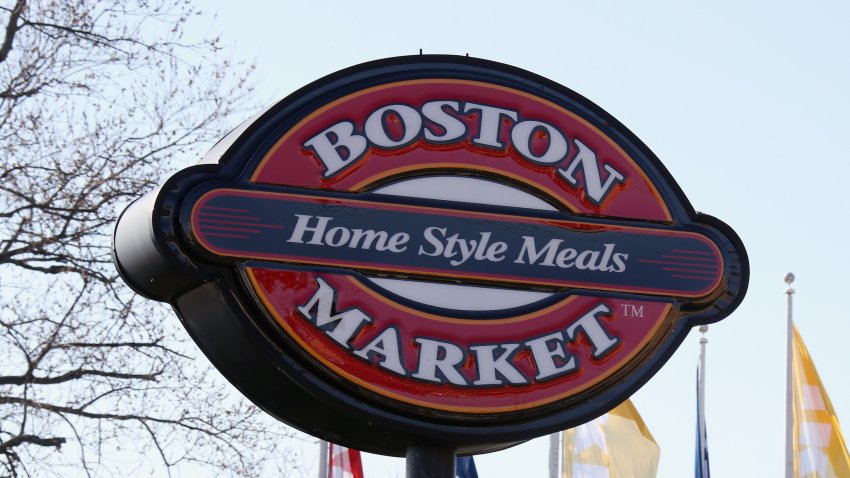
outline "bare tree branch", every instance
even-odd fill
[[[12,376],[0,376],[0,385],[10,385],[39,384],[46,385],[63,383],[70,380],[74,380],[89,376],[107,377],[117,379],[130,379],[152,381],[156,381],[157,377],[161,375],[162,371],[146,374],[139,374],[115,372],[96,370],[76,369],[59,375],[47,377],[38,377],[30,375]]]
[[[181,0],[0,0],[0,84],[0,471],[1,476],[102,476],[160,474],[185,463],[209,467],[213,473],[256,477],[272,459],[278,469],[292,466],[279,451],[292,433],[237,396],[205,363],[176,319],[162,307],[138,300],[120,281],[111,260],[112,228],[118,212],[130,201],[152,189],[169,171],[192,163],[225,132],[250,112],[250,66],[223,60],[217,40],[184,36],[184,26],[198,18],[192,3]],[[140,457],[159,456],[160,460],[125,460],[134,453]]]
[[[0,443],[0,453],[5,453],[15,447],[24,444],[31,444],[46,447],[52,447],[59,449],[66,441],[66,439],[61,437],[44,437],[33,435],[18,435]]]
[[[26,0],[17,0],[15,6],[10,11],[10,13],[3,42],[0,46],[0,63],[4,62],[12,48],[15,36],[19,27],[18,22],[26,5]]]
[[[210,423],[198,417],[183,416],[179,419],[172,419],[162,418],[140,414],[122,414],[89,412],[81,408],[57,405],[18,397],[0,396],[0,405],[11,404],[19,404],[26,405],[30,408],[49,411],[55,413],[76,415],[87,418],[102,420],[131,421],[143,421],[174,425],[194,431],[210,435],[217,435],[227,431],[213,427],[203,427]]]

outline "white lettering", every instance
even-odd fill
[[[552,126],[543,122],[526,120],[518,123],[513,127],[511,134],[511,140],[516,150],[526,159],[533,162],[544,164],[554,164],[565,158],[568,152],[568,144],[564,136],[559,130]],[[539,155],[534,154],[532,150],[532,139],[538,135],[543,138],[544,134],[548,139],[548,143],[546,151]]]
[[[579,254],[575,262],[576,268],[582,270],[599,270],[599,266],[597,263],[600,254],[599,251],[591,250],[586,250]]]
[[[615,268],[608,269],[611,271],[619,273],[620,272],[624,272],[626,269],[625,260],[629,259],[628,258],[629,254],[623,253],[617,253],[613,255],[613,260],[615,264]]]
[[[472,383],[476,385],[502,385],[504,382],[497,377],[497,373],[506,379],[510,384],[525,384],[529,381],[512,365],[507,361],[512,358],[514,353],[520,344],[508,343],[507,344],[474,346],[470,348],[475,355],[478,369],[478,379]],[[504,351],[497,357],[494,356],[494,352],[501,347]]]
[[[330,229],[325,236],[325,240],[329,246],[334,247],[338,247],[343,245],[348,242],[351,236],[351,232],[346,228],[337,226]]]
[[[383,358],[377,364],[402,376],[405,376],[407,372],[402,365],[400,352],[399,337],[395,328],[388,327],[361,349],[354,351],[354,354],[371,362],[370,354],[377,354]]]
[[[578,152],[566,165],[564,161],[570,153],[570,138],[556,126],[539,120],[529,119],[519,120],[519,112],[506,108],[469,102],[465,103],[455,100],[426,101],[419,109],[403,104],[394,104],[383,106],[371,112],[362,124],[363,134],[358,134],[354,122],[341,120],[305,142],[304,147],[312,149],[324,167],[324,177],[330,177],[366,155],[370,145],[386,149],[401,148],[413,143],[422,135],[428,143],[446,144],[462,141],[470,135],[469,119],[456,116],[450,113],[477,113],[477,131],[471,140],[473,144],[504,150],[503,125],[508,128],[506,119],[514,120],[508,135],[509,142],[520,157],[535,164],[556,166],[559,175],[574,188],[584,188],[585,198],[599,206],[617,184],[625,181],[625,176],[609,164],[603,164],[592,149],[578,138],[571,138]],[[429,123],[424,123],[423,116]]]
[[[349,247],[367,249],[371,248],[373,242],[377,239],[376,249],[381,251],[386,250],[387,246],[388,233],[385,231],[377,231],[371,230],[353,229],[351,240]]]
[[[304,243],[302,238],[305,232],[312,232],[312,236],[308,243],[315,245],[323,245],[322,238],[323,237],[328,223],[332,218],[319,216],[315,226],[307,226],[310,220],[315,216],[295,214],[298,219],[291,235],[287,242],[294,243]]]
[[[295,214],[298,219],[287,242],[300,244],[304,242],[304,233],[312,233],[307,243],[314,245],[327,245],[333,247],[339,247],[346,246],[350,248],[370,249],[374,245],[375,250],[398,253],[406,251],[410,235],[405,232],[398,232],[391,235],[385,231],[354,229],[338,226],[327,229],[328,225],[332,218],[328,217]],[[311,219],[316,218],[315,224],[311,226]]]
[[[609,335],[600,319],[601,315],[610,314],[610,309],[604,304],[600,303],[573,322],[565,329],[530,339],[522,343],[496,343],[472,345],[465,348],[450,342],[432,338],[414,337],[413,342],[418,345],[417,352],[402,346],[407,341],[395,326],[386,327],[362,346],[352,347],[351,343],[372,319],[357,307],[335,312],[336,292],[324,279],[316,278],[317,290],[305,304],[296,307],[297,313],[350,353],[387,371],[402,377],[412,377],[428,382],[481,387],[529,384],[533,380],[542,381],[579,370],[579,358],[568,351],[567,344],[589,344],[591,357],[599,359],[616,350],[620,340]],[[529,350],[536,375],[516,366],[514,360],[519,350]],[[644,316],[644,305],[624,304],[623,315],[637,317]],[[416,352],[418,361],[416,372],[411,375],[405,367],[405,356]],[[476,375],[474,380],[467,379],[467,373]],[[474,360],[467,360],[467,353],[474,355]],[[587,341],[578,342],[582,334]]]
[[[509,110],[486,105],[482,105],[473,103],[465,103],[463,112],[480,111],[479,129],[478,134],[472,141],[476,144],[496,148],[504,148],[505,145],[499,139],[501,117],[506,116],[516,121],[519,117],[516,111]]]
[[[529,236],[523,236],[523,243],[518,257],[513,263],[525,264],[523,257],[526,256],[529,264],[535,264],[545,253],[547,257],[539,264],[547,266],[554,266],[554,260],[558,251],[558,248],[563,241],[562,239],[552,239],[538,252],[536,248],[536,244],[534,238]]]
[[[419,246],[418,255],[425,255],[434,257],[442,256],[448,259],[459,256],[459,258],[449,261],[450,265],[455,266],[461,265],[471,259],[499,262],[505,259],[503,254],[508,248],[507,243],[500,241],[490,243],[492,232],[479,232],[479,239],[464,239],[457,233],[447,237],[447,228],[427,227],[423,234],[425,241],[432,247]]]
[[[600,322],[598,316],[610,313],[610,309],[604,304],[599,304],[593,309],[581,317],[566,329],[567,335],[571,342],[576,340],[578,330],[588,338],[592,346],[592,357],[597,358],[603,356],[618,344],[619,340],[608,335],[608,334]]]
[[[382,107],[370,114],[365,123],[365,134],[370,141],[381,148],[396,148],[404,146],[414,141],[418,136],[422,126],[422,119],[418,111],[406,105],[396,104]],[[397,140],[392,138],[386,126],[386,122],[396,122],[402,131],[402,136]]]
[[[557,171],[569,184],[577,188],[581,185],[574,175],[577,169],[581,167],[586,193],[590,200],[596,204],[599,205],[607,194],[608,194],[615,183],[619,183],[624,180],[624,176],[608,164],[602,166],[608,173],[608,177],[603,185],[600,174],[599,165],[596,155],[593,151],[579,140],[575,138],[574,142],[578,148],[578,153],[566,169],[561,168]]]
[[[558,267],[565,268],[570,268],[575,264],[572,261],[578,254],[576,250],[571,248],[565,248],[559,252],[556,258],[556,263]]]
[[[429,120],[441,127],[445,132],[441,135],[437,135],[429,128],[425,128],[424,132],[424,136],[427,141],[434,143],[451,143],[461,138],[466,135],[467,131],[466,124],[445,111],[445,107],[449,107],[456,112],[460,110],[459,102],[455,101],[433,101],[424,104],[422,108],[422,114]]]
[[[411,376],[427,381],[441,383],[443,382],[437,375],[437,369],[451,383],[457,385],[467,385],[466,381],[457,368],[464,360],[464,352],[457,346],[450,343],[418,337],[414,341],[420,345],[418,371]]]
[[[582,270],[613,272],[624,272],[626,268],[625,261],[629,258],[627,253],[613,253],[617,244],[609,243],[603,245],[603,251],[591,249],[580,251],[569,247],[558,250],[562,243],[563,239],[551,239],[541,249],[537,249],[537,244],[534,238],[530,236],[523,236],[523,242],[519,254],[513,263],[522,264],[528,263],[532,265],[555,266],[562,268],[574,268]],[[612,259],[614,263],[613,267],[609,263]]]
[[[447,230],[445,228],[429,227],[424,230],[424,238],[433,248],[433,250],[429,252],[423,246],[419,246],[418,255],[437,256],[441,255],[443,253],[444,247],[441,241],[435,236],[435,232],[440,232],[442,236],[445,236]]]
[[[313,149],[325,168],[324,177],[332,176],[350,164],[362,157],[368,146],[367,140],[362,136],[354,133],[354,123],[345,121],[333,125],[305,142],[304,146]]]
[[[450,261],[450,265],[457,266],[463,264],[471,257],[475,250],[477,243],[475,240],[470,240],[460,239],[457,233],[448,238],[446,249],[446,257],[450,258],[455,256],[455,246],[457,245],[461,256],[461,260],[454,260]]]
[[[323,330],[325,334],[344,347],[350,349],[349,342],[365,323],[369,323],[373,320],[360,310],[355,308],[349,309],[332,316],[335,303],[335,290],[321,278],[317,278],[318,288],[315,294],[307,303],[297,307],[297,311],[306,319],[315,322],[316,326]],[[335,325],[328,330],[327,325]],[[315,309],[315,315],[311,313]]]
[[[577,369],[577,362],[574,356],[569,355],[566,351],[563,345],[564,340],[562,332],[556,332],[548,335],[530,340],[525,343],[531,350],[538,372],[536,379],[543,380],[558,375],[570,372]],[[559,366],[555,361],[555,357],[560,358],[562,363]],[[554,344],[554,348],[550,345]]]

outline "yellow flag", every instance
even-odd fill
[[[583,425],[564,431],[563,460],[562,477],[567,478],[655,478],[660,454],[660,450],[639,414],[629,399],[607,414]]]
[[[808,352],[795,326],[794,329],[792,373],[793,409],[793,430],[794,478],[839,478],[850,477],[850,457],[840,431],[839,423],[831,403]]]

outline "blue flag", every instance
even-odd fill
[[[478,476],[474,461],[472,456],[460,456],[456,458],[456,474],[457,478],[478,478]]]
[[[697,413],[695,459],[695,478],[710,478],[708,449],[707,448],[707,433],[705,421],[704,396],[704,382],[703,371],[698,366],[697,375]]]

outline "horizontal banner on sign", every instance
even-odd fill
[[[357,269],[398,276],[414,276],[512,284],[537,285],[543,288],[576,288],[694,298],[708,295],[718,288],[723,272],[723,256],[708,237],[692,232],[489,213],[321,196],[222,188],[207,192],[192,206],[189,236],[215,256]]]

